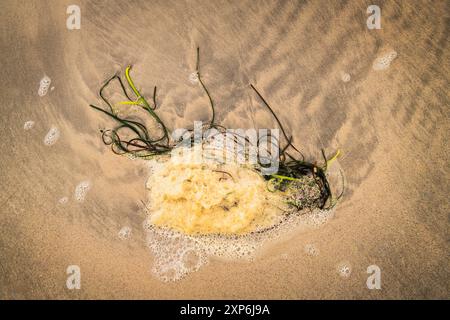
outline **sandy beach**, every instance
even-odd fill
[[[74,1],[2,1],[0,38],[2,71],[0,134],[3,138],[0,159],[0,299],[426,299],[450,297],[449,225],[449,145],[450,5],[448,1],[377,1],[381,9],[381,30],[367,29],[367,2],[355,0],[343,1],[77,1],[82,13],[79,31],[66,28],[67,8]],[[321,160],[321,148],[330,155],[340,148],[339,164],[345,173],[345,195],[336,208],[333,219],[318,228],[298,233],[269,247],[252,262],[212,260],[201,269],[176,282],[163,283],[151,273],[154,258],[146,244],[144,231],[147,167],[140,162],[116,155],[101,140],[100,129],[111,127],[111,121],[89,107],[89,103],[102,104],[97,92],[107,78],[133,64],[133,79],[149,97],[157,85],[160,117],[172,128],[192,126],[193,121],[209,119],[207,98],[199,86],[189,80],[195,70],[197,45],[201,48],[201,74],[216,104],[218,118],[225,126],[237,128],[275,128],[277,124],[248,85],[258,86],[309,161]],[[81,271],[81,290],[68,290],[66,267],[77,264]],[[381,271],[381,290],[367,288],[368,267],[375,264]],[[129,226],[132,235],[123,240],[118,231]],[[338,272],[341,265],[347,266],[351,273],[344,277]],[[46,75],[52,82],[41,82]]]

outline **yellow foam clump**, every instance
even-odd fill
[[[269,226],[274,222],[278,213],[270,205],[267,197],[271,196],[267,190],[265,181],[258,173],[251,169],[237,164],[224,164],[199,162],[187,160],[178,162],[173,156],[169,161],[154,167],[153,172],[146,185],[150,191],[150,222],[154,225],[161,227],[168,227],[187,234],[245,234]]]

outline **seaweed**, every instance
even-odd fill
[[[105,114],[117,122],[117,126],[112,129],[101,130],[102,140],[106,145],[110,145],[113,152],[117,154],[127,154],[146,159],[169,153],[176,145],[177,141],[171,141],[169,130],[156,112],[157,107],[156,98],[157,86],[154,87],[152,99],[153,105],[149,104],[147,100],[136,87],[130,73],[132,67],[128,66],[125,71],[126,82],[132,94],[128,93],[126,86],[118,74],[114,75],[105,82],[99,91],[100,97],[109,108],[109,111],[91,104],[92,108]],[[343,195],[343,191],[334,200],[326,174],[329,164],[339,156],[340,150],[328,160],[323,149],[321,150],[324,162],[320,165],[306,161],[304,155],[293,143],[293,136],[288,134],[274,110],[254,85],[250,84],[251,88],[256,94],[276,121],[286,142],[282,148],[277,140],[279,162],[278,173],[264,176],[267,181],[269,191],[273,192],[290,190],[291,198],[287,200],[287,203],[298,210],[315,207],[322,209],[331,209]],[[117,103],[123,106],[136,106],[143,109],[157,125],[159,132],[149,132],[146,126],[141,122],[128,118],[121,117],[104,93],[104,91],[114,80],[119,83],[123,93],[127,100]],[[200,67],[200,49],[197,47],[196,73],[200,84],[209,101],[211,116],[209,123],[205,125],[203,129],[215,129],[220,133],[226,132],[227,128],[215,122],[216,118],[215,104],[207,87],[201,76]],[[313,181],[318,192],[314,197],[306,202],[301,200],[305,191],[303,185],[305,177],[309,181]],[[127,131],[133,135],[129,140],[123,136],[122,131]],[[264,167],[262,157],[258,157],[258,167]],[[186,131],[193,137],[194,129],[192,128]],[[233,132],[236,144],[239,134]],[[295,157],[291,152],[292,149],[300,157]],[[259,148],[261,136],[256,143]],[[244,142],[250,143],[246,136]]]
[[[324,165],[320,166],[306,161],[300,150],[294,146],[292,136],[288,136],[281,122],[267,101],[254,86],[250,84],[251,88],[253,89],[275,119],[283,135],[286,140],[286,144],[283,148],[279,148],[279,166],[277,174],[272,175],[266,178],[275,187],[271,190],[268,184],[269,191],[273,191],[278,190],[285,191],[288,186],[293,184],[295,186],[298,181],[301,181],[301,178],[307,176],[311,176],[314,180],[319,188],[320,194],[318,201],[318,207],[321,209],[332,208],[337,200],[339,200],[343,195],[343,190],[333,202],[333,199],[331,189],[326,175],[326,171],[329,164],[339,156],[340,152],[338,149],[337,153],[331,159],[327,160],[324,150],[321,150],[324,160]],[[287,151],[290,147],[291,148],[301,155],[301,160],[297,159]]]

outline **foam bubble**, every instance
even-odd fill
[[[63,197],[58,200],[59,204],[63,205],[67,203],[68,201],[68,197],[65,196]]]
[[[397,53],[395,50],[393,50],[388,53],[387,54],[388,59],[390,59],[392,61],[396,58],[398,54]]]
[[[161,281],[173,281],[180,280],[188,274],[197,271],[202,266],[208,263],[211,258],[224,261],[234,261],[238,260],[251,261],[255,259],[264,249],[282,239],[288,238],[296,233],[310,229],[310,225],[316,226],[318,223],[310,223],[310,220],[314,220],[314,216],[298,214],[286,217],[284,221],[272,229],[261,232],[256,232],[249,234],[236,236],[214,235],[188,235],[166,228],[161,228],[153,226],[148,220],[145,221],[144,228],[147,238],[147,243],[155,259],[152,271]],[[194,260],[195,264],[185,264],[183,252],[188,252],[196,257]],[[332,210],[322,212],[323,216],[332,214]],[[318,255],[318,250],[310,250]]]
[[[156,228],[145,222],[144,226],[147,236],[147,243],[155,259],[152,270],[153,274],[162,281],[166,282],[179,280],[189,273],[197,271],[203,265],[207,264],[209,260],[198,243],[186,236],[174,231],[168,229]]]
[[[56,143],[57,140],[59,139],[60,135],[59,129],[55,127],[51,127],[50,129],[44,138],[44,144],[48,146],[50,146]]]
[[[382,56],[379,57],[374,61],[372,66],[373,70],[378,71],[384,70],[388,68],[392,62],[397,56],[397,52],[394,50],[388,52]]]
[[[199,80],[197,72],[194,72],[189,75],[188,80],[189,80],[191,84],[196,84],[200,81]]]
[[[28,122],[27,120],[24,124],[24,130],[29,130],[33,128],[35,124],[35,122],[30,120]]]
[[[124,226],[124,227],[120,229],[118,233],[118,237],[122,240],[126,240],[130,238],[131,236],[132,229],[128,226]]]
[[[75,199],[79,202],[83,202],[85,199],[87,192],[90,190],[91,186],[91,182],[86,180],[81,182],[76,186],[74,194]]]
[[[38,95],[41,96],[41,97],[46,95],[48,91],[49,87],[51,83],[51,79],[47,76],[44,76],[40,81],[40,85],[38,91]]]
[[[131,153],[126,153],[125,155],[128,159],[132,160],[136,160],[137,158],[137,156]]]

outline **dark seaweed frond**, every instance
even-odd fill
[[[177,141],[171,141],[169,130],[157,113],[156,86],[154,87],[152,100],[153,104],[149,104],[147,100],[136,87],[130,75],[131,65],[125,69],[125,79],[132,94],[129,94],[125,85],[120,76],[116,74],[106,81],[100,89],[99,94],[101,98],[108,107],[106,110],[91,104],[92,108],[105,114],[117,123],[116,127],[106,130],[101,130],[103,143],[111,146],[112,151],[117,154],[130,154],[134,156],[145,158],[166,154],[176,146]],[[270,191],[282,191],[299,189],[296,196],[295,192],[288,203],[300,210],[306,207],[317,207],[323,209],[329,209],[342,197],[343,191],[334,201],[326,174],[328,166],[339,154],[339,150],[331,159],[327,160],[325,153],[322,149],[324,162],[323,166],[305,161],[304,155],[293,143],[293,137],[288,135],[276,113],[259,91],[250,83],[251,87],[277,122],[286,143],[282,148],[276,140],[276,147],[278,148],[279,166],[277,174],[265,176],[268,181],[268,187]],[[118,103],[122,105],[135,106],[143,108],[153,121],[157,124],[158,132],[149,132],[146,126],[139,121],[121,117],[115,110],[112,104],[105,95],[104,90],[114,81],[118,81],[123,93],[127,100]],[[196,73],[202,88],[208,98],[211,111],[210,121],[202,129],[215,129],[220,134],[226,133],[227,128],[215,122],[216,114],[214,102],[201,76],[200,67],[200,51],[197,47]],[[307,191],[315,194],[308,199],[305,198],[306,190],[302,184],[305,179],[315,184]],[[238,138],[243,138],[236,133],[232,133],[236,143],[240,143]],[[192,140],[194,133],[194,128],[187,130]],[[298,154],[300,158],[294,156],[288,151],[292,149]],[[258,161],[259,166],[264,166],[262,156]],[[244,143],[250,143],[249,139],[244,137]],[[256,143],[259,148],[261,136]]]
[[[312,177],[320,191],[320,195],[316,199],[319,209],[330,208],[334,205],[330,186],[326,175],[326,171],[329,163],[335,159],[339,155],[339,151],[332,159],[328,160],[327,159],[323,150],[321,151],[324,158],[324,166],[319,166],[314,163],[306,162],[302,153],[293,145],[293,136],[288,136],[281,122],[272,108],[267,101],[251,83],[250,85],[275,119],[283,135],[287,142],[283,148],[279,147],[279,166],[277,174],[266,177],[269,181],[272,188],[268,186],[269,190],[274,191],[277,189],[283,191],[290,186],[297,184],[304,177]],[[286,151],[291,148],[301,155],[301,160],[296,158]],[[336,198],[339,199],[342,195],[342,193]]]

